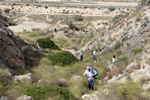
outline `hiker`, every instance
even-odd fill
[[[97,63],[96,52],[99,50],[97,50],[92,52],[93,58],[93,62],[95,62],[96,61]]]
[[[113,55],[112,59],[112,63],[116,62],[117,60],[115,55]]]
[[[97,73],[98,75],[98,71],[95,69],[91,67],[87,66],[87,68],[84,73],[83,76],[88,76],[88,87],[90,90],[94,90],[94,79],[98,78],[97,75],[98,77]]]
[[[80,61],[83,62],[84,62],[84,55],[82,53],[80,56]]]
[[[36,43],[36,47],[35,45],[36,49],[40,49],[39,43],[37,41]]]
[[[57,33],[57,29],[55,27],[54,31]]]

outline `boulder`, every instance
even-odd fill
[[[21,81],[25,79],[30,80],[31,80],[31,73],[27,73],[29,74],[19,75],[17,77],[17,75],[13,77],[13,80],[16,81]]]
[[[4,19],[0,14],[0,60],[1,58],[0,64],[1,66],[0,67],[7,67],[15,69],[22,68],[24,68],[25,64],[24,56],[22,54],[20,49],[22,45],[26,45],[24,41],[21,39],[15,36],[14,36],[13,32],[6,27],[5,28],[6,24],[4,20],[2,19]]]

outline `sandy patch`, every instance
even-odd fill
[[[30,31],[34,28],[45,29],[49,27],[51,25],[44,23],[39,23],[33,22],[25,21],[23,22],[22,22],[15,26],[11,26],[9,27],[12,31],[17,32],[22,32],[24,30]]]

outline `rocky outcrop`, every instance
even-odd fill
[[[150,6],[150,0],[140,0],[141,5],[144,6]]]
[[[26,45],[25,42],[18,37],[14,36],[13,32],[6,27],[7,25],[6,21],[5,23],[5,18],[0,15],[0,67],[5,67],[3,68],[7,67],[15,69],[16,68],[24,68],[25,62],[24,58],[21,52],[21,49],[23,45]]]

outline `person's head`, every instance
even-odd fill
[[[114,56],[113,54],[113,58],[116,58],[115,54]]]
[[[88,65],[87,67],[87,70],[90,71],[91,71],[91,69]]]

